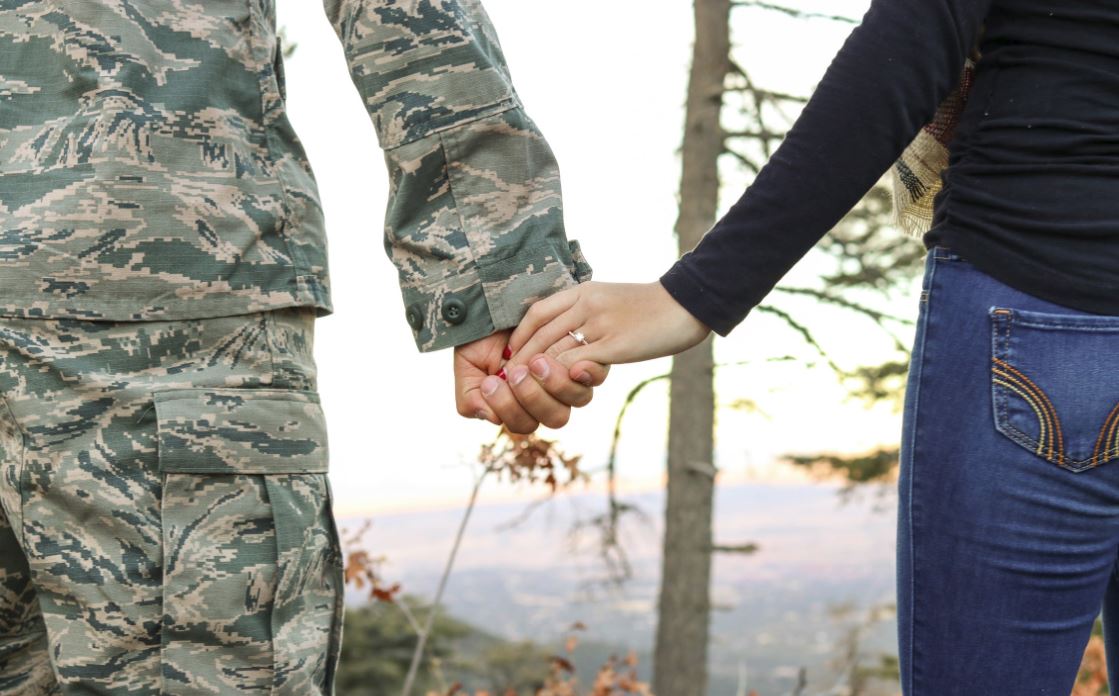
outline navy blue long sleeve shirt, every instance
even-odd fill
[[[876,0],[839,50],[798,120],[749,188],[694,248],[673,265],[659,280],[677,301],[721,336],[729,333],[803,255],[853,207],[894,162],[956,84],[967,55],[982,30],[981,55],[971,93],[951,146],[942,189],[934,201],[934,224],[923,238],[924,246],[947,245],[983,271],[1009,285],[1058,304],[1093,313],[1119,314],[1119,2],[1108,0]]]

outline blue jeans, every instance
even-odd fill
[[[1119,674],[1119,448],[1119,316],[1090,314],[1045,301],[996,281],[947,247],[934,247],[927,256],[917,329],[905,398],[900,461],[897,554],[899,658],[905,696],[1069,696],[1094,622],[1102,609],[1110,673]]]

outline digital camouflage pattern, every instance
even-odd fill
[[[331,693],[341,634],[342,566],[327,477],[328,445],[312,356],[314,308],[300,307],[218,318],[132,322],[0,318],[0,521],[0,696],[43,696],[47,694],[170,695],[266,693],[299,696]]]
[[[0,0],[0,316],[127,320],[222,316],[290,306],[313,306],[320,317],[331,311],[323,212],[311,167],[286,115],[282,56],[276,32],[274,0]],[[477,0],[324,0],[324,10],[342,44],[351,75],[376,129],[390,173],[391,186],[384,245],[399,273],[407,318],[421,351],[462,344],[516,324],[532,301],[591,276],[577,245],[564,237],[558,167],[548,145],[521,107],[491,24]]]

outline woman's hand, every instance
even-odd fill
[[[511,336],[509,346],[513,353],[510,363],[522,363],[545,351],[571,370],[572,379],[578,379],[586,366],[577,363],[591,361],[605,365],[640,361],[676,354],[696,345],[706,338],[711,330],[680,305],[659,282],[640,284],[605,283],[590,281],[552,295],[535,303]],[[582,333],[588,345],[581,345],[568,332]]]

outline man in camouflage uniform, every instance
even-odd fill
[[[342,587],[340,549],[331,513],[326,430],[312,353],[314,320],[331,312],[323,216],[311,168],[285,114],[283,73],[272,0],[0,0],[0,694],[330,694],[341,632]],[[552,370],[552,377],[495,384],[505,338],[532,301],[586,279],[591,272],[563,231],[558,170],[549,148],[519,102],[488,20],[476,0],[323,0],[384,149],[392,186],[385,228],[385,248],[399,272],[406,317],[422,352],[455,346],[459,412],[528,430],[589,399],[589,389]]]

